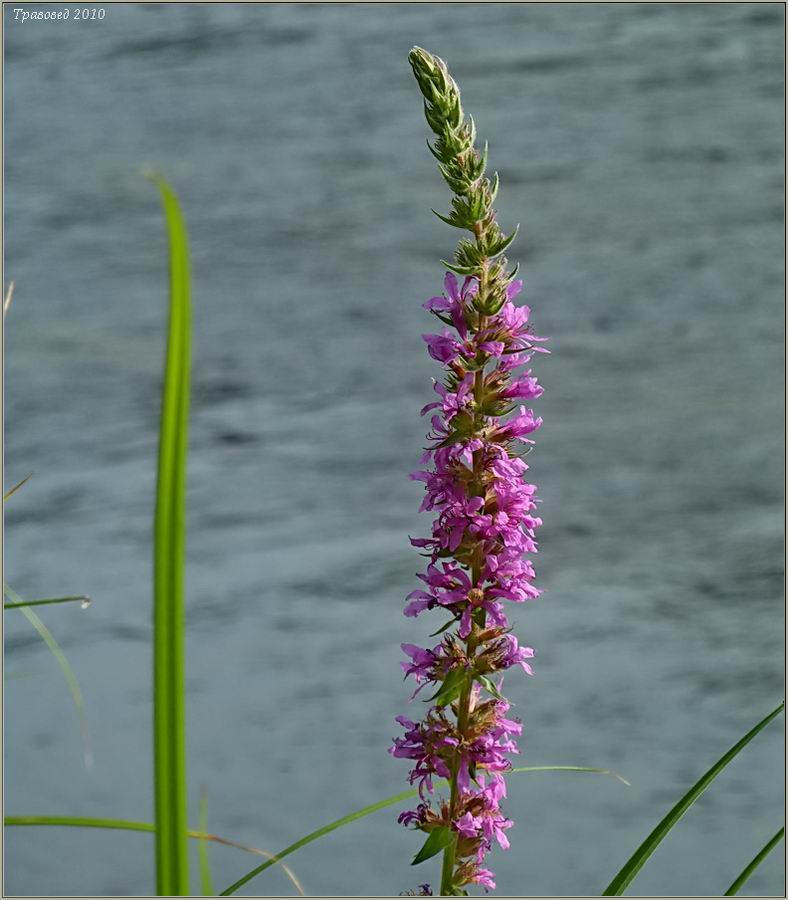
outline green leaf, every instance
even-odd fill
[[[496,200],[499,189],[500,184],[498,172],[495,172],[491,181],[490,192],[490,202],[491,204]]]
[[[281,860],[314,841],[352,822],[390,806],[418,796],[418,790],[411,790],[397,794],[355,811],[320,828],[306,835],[276,854],[275,858],[258,866],[221,892],[220,896],[231,896],[252,879]],[[535,767],[521,767],[512,769],[510,774],[530,772],[565,771],[611,775],[626,784],[630,784],[619,775],[607,769],[570,766],[539,766]],[[435,787],[447,787],[447,781],[435,781]]]
[[[602,896],[621,896],[650,856],[672,828],[689,808],[702,794],[716,777],[740,751],[778,715],[784,710],[784,701],[763,719],[712,766],[702,777],[674,806],[646,838],[604,891]]]
[[[505,416],[514,411],[518,405],[505,400],[501,401],[494,398],[486,401],[477,408],[480,415],[491,417],[500,417]]]
[[[201,883],[201,888],[203,896],[215,896],[215,890],[213,884],[209,859],[207,841],[201,841],[198,845],[199,863]],[[207,788],[203,787],[200,794],[199,815],[199,824],[201,832],[207,832]]]
[[[439,853],[451,844],[455,839],[455,833],[449,828],[445,826],[439,826],[430,832],[424,844],[412,861],[411,865],[416,865],[431,858]]]
[[[448,317],[440,312],[436,310],[430,310],[430,313],[437,318],[446,325],[453,328],[453,321]]]
[[[155,833],[155,824],[147,822],[105,818],[38,815],[40,816],[4,816],[5,827],[70,827],[107,830],[120,830],[134,832]],[[188,838],[202,842],[210,842],[237,849],[254,855],[263,856],[270,860],[272,864],[279,861],[279,858],[262,849],[245,845],[241,843],[206,832],[202,829],[196,830],[189,829]],[[303,888],[293,871],[283,862],[281,867],[300,895],[305,896]]]
[[[433,449],[440,449],[468,440],[470,436],[468,433],[464,432],[455,431],[450,433],[448,437],[439,443],[435,445]]]
[[[458,666],[450,670],[437,692],[425,702],[433,702],[438,706],[447,706],[460,695],[467,678],[467,670],[462,666]]]
[[[478,267],[465,267],[456,265],[440,259],[441,264],[450,271],[462,276],[468,276],[477,274],[478,270]]]
[[[516,237],[519,232],[520,225],[518,224],[512,234],[507,237],[502,235],[499,239],[493,242],[489,248],[489,257],[493,258],[501,254],[505,250],[506,250]]]
[[[443,162],[441,154],[436,151],[429,142],[429,139],[425,139],[429,151],[439,162]]]
[[[459,620],[456,618],[451,619],[435,632],[432,633],[428,636],[432,637],[436,636],[444,632],[450,628],[454,624]]]
[[[9,603],[4,603],[4,609],[13,609],[27,607],[76,602],[80,602],[83,608],[85,608],[90,605],[92,601],[90,597],[86,595],[77,595],[64,597],[39,599]]]
[[[84,765],[88,769],[92,768],[93,758],[90,732],[85,711],[84,701],[79,682],[69,662],[60,646],[48,628],[34,611],[28,608],[28,604],[5,583],[3,587],[5,595],[9,597],[25,616],[41,637],[54,657],[60,668],[72,698],[76,712],[82,741]]]
[[[734,881],[727,891],[725,892],[724,896],[732,896],[736,895],[753,873],[774,848],[777,846],[784,837],[784,826],[774,835]]]
[[[432,209],[432,212],[442,221],[446,224],[460,229],[466,229],[467,226],[457,221],[452,217],[447,217]]]
[[[150,177],[159,188],[168,229],[170,282],[169,323],[159,435],[159,449],[154,532],[154,768],[157,892],[160,896],[189,896],[188,822],[186,767],[184,643],[185,613],[184,587],[186,530],[186,493],[191,323],[188,240],[185,226],[176,196],[168,184],[157,174]]]
[[[495,685],[490,678],[485,675],[477,675],[476,679],[494,698],[501,700],[505,699],[500,693]]]
[[[152,823],[130,820],[94,817],[57,816],[36,815],[34,816],[4,816],[4,825],[8,827],[37,826],[72,827],[147,832],[154,833],[155,827]],[[193,832],[190,836],[195,837],[200,832]]]

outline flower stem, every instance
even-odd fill
[[[452,885],[455,861],[456,845],[456,838],[444,851],[441,878],[440,896],[450,896],[454,893]],[[452,777],[452,790],[453,796],[456,791],[456,777]]]
[[[535,655],[532,647],[519,647],[503,612],[503,600],[520,601],[540,594],[531,583],[533,568],[520,557],[536,550],[532,532],[542,521],[529,513],[536,509],[535,487],[521,480],[526,467],[514,448],[542,423],[523,405],[515,418],[503,421],[516,407],[512,400],[538,397],[543,391],[529,371],[512,380],[512,372],[529,361],[534,351],[528,308],[512,303],[522,285],[503,255],[518,231],[505,235],[499,227],[494,207],[499,176],[486,177],[487,148],[476,150],[474,121],[463,113],[459,89],[443,60],[415,46],[408,57],[424,100],[425,118],[435,137],[429,147],[452,194],[450,214],[435,213],[443,221],[472,235],[459,240],[444,280],[446,293],[423,305],[457,333],[424,334],[430,356],[446,368],[446,382],[434,386],[442,401],[428,404],[421,413],[438,407],[428,439],[437,441],[423,457],[433,467],[410,476],[427,484],[424,508],[437,511],[431,538],[411,539],[414,546],[431,548],[431,562],[420,578],[430,589],[410,592],[405,614],[411,617],[433,608],[449,608],[459,628],[431,650],[404,643],[401,648],[413,662],[403,664],[407,675],[439,685],[434,704],[420,724],[398,716],[406,735],[393,741],[392,755],[417,761],[409,777],[432,791],[431,775],[448,776],[449,799],[444,795],[436,806],[423,797],[417,810],[403,812],[398,821],[429,833],[427,850],[444,841],[440,896],[467,895],[466,884],[495,889],[492,871],[481,867],[493,832],[502,848],[509,845],[502,833],[512,825],[499,806],[506,789],[500,773],[510,765],[505,753],[517,751],[511,736],[521,733],[520,723],[503,718],[510,706],[490,676],[516,665],[533,674],[526,660]],[[430,856],[419,852],[414,863]]]
[[[455,835],[454,839],[444,851],[440,892],[441,896],[450,896],[454,894],[454,873],[457,841],[459,836]],[[462,740],[468,724],[473,678],[469,671],[458,702],[457,728]],[[452,823],[456,818],[459,795],[458,778],[462,749],[461,743],[455,755],[451,770],[449,818]],[[483,487],[479,481],[483,462],[481,451],[476,451],[473,455],[473,487],[483,493]],[[481,579],[482,563],[478,553],[474,553],[471,569],[471,579],[474,587],[478,587]],[[473,625],[466,641],[467,659],[472,660],[476,651],[476,641],[475,629]],[[477,401],[479,401],[484,381],[484,369],[476,372],[474,389]],[[478,614],[483,623],[485,616],[484,610],[477,610]]]

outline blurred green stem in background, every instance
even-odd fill
[[[201,841],[198,845],[201,885],[201,891],[204,896],[215,896],[215,891],[213,885],[207,842]],[[207,832],[207,805],[208,801],[207,792],[207,788],[203,787],[200,794],[199,815],[199,823],[200,831],[204,833]]]
[[[107,818],[35,815],[37,816],[5,816],[3,824],[7,827],[64,827],[154,833],[156,828],[153,823],[130,820]],[[266,858],[275,862],[279,862],[277,857],[265,850],[247,845],[207,832],[202,827],[197,830],[189,829],[187,837],[202,842],[212,842]],[[295,874],[286,863],[281,862],[282,869],[301,897],[305,895],[303,888]]]
[[[92,602],[90,597],[86,595],[77,595],[65,597],[38,599],[8,603],[4,603],[3,609],[19,609],[25,607],[70,603],[79,602],[82,608],[87,608]]]
[[[82,692],[76,675],[59,644],[42,620],[29,606],[33,604],[25,601],[5,583],[3,587],[4,593],[12,602],[11,607],[18,609],[23,613],[45,643],[57,662],[65,679],[76,710],[83,748],[83,758],[86,769],[91,769],[93,765],[93,755],[90,735]]]

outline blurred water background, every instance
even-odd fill
[[[25,597],[89,592],[93,607],[42,611],[82,681],[96,766],[84,769],[76,718],[60,673],[44,645],[20,615],[6,615],[5,812],[151,818],[151,525],[167,284],[164,227],[156,191],[139,173],[154,164],[178,189],[190,229],[193,253],[195,353],[189,501],[188,638],[189,751],[194,820],[199,787],[208,785],[211,830],[274,851],[337,816],[403,788],[407,767],[385,753],[410,692],[398,673],[401,640],[424,640],[431,623],[400,614],[421,561],[406,539],[430,526],[417,512],[422,486],[409,481],[427,430],[418,414],[439,368],[426,356],[420,334],[433,326],[421,303],[440,289],[442,267],[458,235],[432,216],[449,198],[424,142],[428,131],[405,55],[417,43],[448,59],[501,178],[500,222],[523,227],[510,257],[520,261],[537,331],[551,336],[552,357],[537,359],[544,422],[530,466],[544,505],[538,573],[544,596],[515,614],[516,632],[537,650],[535,678],[509,676],[506,686],[524,722],[523,763],[610,766],[628,776],[632,788],[600,776],[542,774],[511,777],[512,851],[493,856],[500,894],[597,895],[653,825],[704,770],[782,698],[783,306],[782,4],[719,5],[116,5],[102,21],[18,22],[5,6],[6,277],[18,283],[6,336],[6,484],[35,473],[6,509],[6,580]],[[783,821],[781,722],[755,742],[700,801],[638,877],[637,894],[720,894]],[[5,890],[12,894],[146,894],[153,890],[153,843],[147,835],[59,830],[7,830]],[[408,867],[420,839],[396,825],[394,807],[318,842],[291,859],[309,894],[393,894],[436,879],[438,866]],[[213,848],[218,887],[251,869],[255,860],[230,848]],[[784,891],[780,852],[747,885],[753,895]],[[249,894],[287,894],[288,881],[273,869],[246,887]]]

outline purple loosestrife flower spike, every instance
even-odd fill
[[[425,483],[423,509],[435,515],[430,537],[410,539],[430,559],[420,578],[422,586],[408,594],[405,615],[414,618],[429,610],[439,610],[449,619],[436,646],[403,645],[403,670],[430,704],[420,722],[398,716],[404,735],[394,739],[391,755],[411,761],[410,783],[418,786],[420,803],[399,815],[400,824],[423,831],[428,838],[416,862],[443,851],[441,895],[464,895],[471,884],[494,889],[494,875],[483,863],[492,846],[509,847],[507,832],[512,825],[500,807],[507,794],[504,778],[522,728],[501,692],[503,672],[519,667],[530,676],[534,649],[520,645],[507,623],[507,605],[538,598],[533,567],[526,554],[536,553],[535,531],[538,526],[536,487],[524,480],[528,467],[523,459],[542,420],[522,403],[538,398],[543,390],[527,366],[534,353],[547,352],[529,324],[530,308],[514,304],[522,286],[502,255],[517,231],[507,237],[499,228],[493,206],[499,179],[485,176],[487,153],[475,150],[475,124],[463,113],[459,90],[442,59],[415,47],[408,57],[424,100],[425,117],[436,138],[430,148],[453,195],[450,214],[438,216],[450,225],[470,232],[471,239],[461,239],[445,276],[443,293],[423,305],[439,322],[438,331],[423,335],[429,355],[444,367],[445,379],[434,386],[437,399],[423,407],[422,415],[430,414],[429,446],[412,478]],[[439,795],[435,781],[448,780],[449,797]]]

